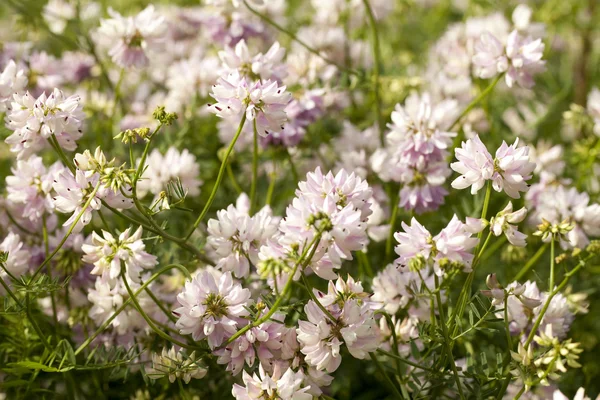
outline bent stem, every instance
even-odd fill
[[[256,197],[256,192],[258,176],[258,135],[256,123],[256,118],[253,122],[253,148],[252,171],[252,179],[250,193],[250,210],[249,214],[253,215],[255,207]]]
[[[166,272],[172,269],[179,269],[188,279],[192,279],[186,268],[179,264],[171,264],[164,267],[155,273],[137,289],[135,293],[123,302],[123,304],[89,337],[75,350],[74,355],[76,356],[80,353],[99,335],[107,328],[110,324],[132,301],[132,299],[136,297],[150,285],[154,281]]]
[[[217,177],[215,184],[207,202],[204,207],[201,213],[194,223],[193,226],[187,234],[184,239],[184,241],[187,241],[193,233],[204,218],[213,202],[219,187],[223,178],[225,172],[228,159],[241,133],[245,123],[246,119],[246,112],[244,111],[239,125],[236,133],[230,144],[222,161]]]
[[[35,277],[39,274],[43,267],[47,265],[60,250],[72,233],[75,227],[91,203],[95,196],[102,182],[98,182],[94,188],[79,214],[77,216],[75,220],[71,225],[69,229],[66,234],[58,245],[55,249],[42,263],[35,271],[29,281],[30,284]]]
[[[497,84],[504,75],[505,74],[499,74],[484,90],[468,105],[452,124],[448,130],[448,131],[452,131],[460,121],[464,117],[474,108],[485,98],[491,93]]]
[[[380,143],[383,148],[384,145],[384,133],[385,127],[382,112],[382,103],[380,95],[380,89],[379,82],[380,70],[382,61],[377,23],[372,9],[368,0],[363,0],[363,3],[367,12],[368,17],[371,30],[373,53],[374,58],[373,75],[374,86],[373,90],[375,99],[375,108],[379,133]]]
[[[249,330],[262,324],[271,318],[271,316],[275,313],[290,290],[296,273],[301,264],[304,266],[308,264],[313,257],[318,247],[318,243],[320,242],[321,234],[317,234],[304,250],[302,254],[295,264],[283,289],[273,305],[265,315],[251,323],[245,326],[229,338],[221,348],[231,343]],[[311,249],[309,255],[305,256],[309,249]],[[302,262],[307,257],[304,263]]]
[[[345,67],[328,58],[299,38],[293,33],[280,25],[267,16],[262,14],[250,6],[247,0],[244,0],[244,4],[249,10],[252,13],[260,18],[268,24],[272,26],[281,32],[287,35],[307,50],[322,59],[326,62],[334,66],[340,70],[352,75],[360,75],[357,71]]]

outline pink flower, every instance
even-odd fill
[[[525,88],[530,88],[534,86],[533,75],[545,71],[545,61],[542,59],[545,45],[540,39],[534,40],[530,37],[523,37],[515,30],[509,34],[506,47],[506,54],[510,60],[510,64],[505,79],[508,86],[511,87],[516,83]]]
[[[250,290],[242,288],[240,284],[234,282],[230,272],[226,272],[217,280],[210,272],[201,271],[190,281],[185,283],[185,289],[176,297],[181,306],[173,312],[179,318],[176,325],[182,334],[191,334],[194,340],[208,339],[209,348],[213,349],[219,346],[237,331],[238,326],[244,325],[242,317],[249,315],[246,307],[250,298]]]
[[[480,39],[474,44],[475,54],[472,60],[476,69],[475,74],[481,78],[488,79],[493,77],[500,73],[505,72],[508,68],[508,61],[504,51],[504,46],[489,32],[487,31],[482,33]]]

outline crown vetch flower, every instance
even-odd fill
[[[48,96],[44,92],[36,99],[28,92],[22,95],[14,93],[12,102],[5,118],[7,128],[14,131],[5,141],[11,146],[11,151],[18,153],[18,158],[23,158],[45,146],[44,139],[48,139],[52,136],[55,136],[60,146],[65,149],[71,151],[76,149],[76,142],[82,135],[82,126],[84,115],[80,101],[80,97],[76,95],[65,97],[62,91],[56,89]]]
[[[174,383],[177,378],[181,378],[185,383],[189,383],[192,378],[197,379],[203,378],[208,373],[207,369],[203,367],[196,361],[195,352],[193,352],[189,355],[184,355],[180,348],[178,351],[174,346],[169,349],[164,347],[161,353],[152,353],[152,366],[147,372],[148,377],[152,379],[158,379],[166,375],[170,382]]]
[[[520,193],[528,190],[527,180],[532,179],[532,174],[535,169],[535,163],[529,161],[529,146],[518,147],[519,141],[518,137],[511,146],[503,142],[496,152],[495,158],[493,158],[477,134],[477,136],[462,143],[461,148],[455,149],[456,157],[459,161],[451,164],[451,168],[462,175],[452,181],[452,188],[463,189],[471,186],[471,193],[475,194],[484,186],[486,180],[492,180],[492,187],[499,192],[504,190],[508,196],[516,199],[520,198]]]
[[[474,45],[475,54],[472,60],[475,67],[475,74],[481,78],[488,79],[493,77],[500,73],[505,72],[508,68],[508,60],[505,53],[503,44],[494,36],[489,32],[487,31],[482,33],[480,38]]]
[[[142,11],[134,16],[124,17],[110,7],[108,11],[111,18],[102,20],[97,32],[99,40],[110,48],[108,53],[114,62],[121,67],[134,67],[139,68],[146,67],[149,63],[148,53],[159,51],[162,47],[168,27],[163,16],[157,14],[153,5],[149,5]]]
[[[0,74],[0,112],[5,112],[10,105],[10,102],[14,94],[22,92],[26,87],[28,80],[24,70],[19,68],[13,60],[10,60],[6,65],[4,69]]]
[[[516,30],[509,34],[506,46],[506,53],[510,61],[510,65],[505,78],[507,85],[511,87],[516,83],[525,88],[530,88],[534,86],[533,75],[545,71],[545,61],[542,59],[545,46],[541,39],[534,39],[528,36],[524,37]]]
[[[469,272],[473,256],[470,251],[477,245],[479,239],[471,237],[473,232],[469,226],[460,221],[455,214],[448,225],[434,237],[414,217],[411,221],[411,225],[402,224],[403,232],[396,232],[394,236],[398,243],[395,250],[399,257],[396,261],[403,266],[410,266],[412,262],[432,263],[436,274],[440,276],[443,275],[445,264],[455,263],[462,266],[465,272]]]
[[[218,102],[209,106],[210,111],[222,118],[229,118],[233,116],[238,116],[245,110],[247,120],[252,123],[256,123],[257,133],[262,136],[267,136],[272,132],[277,132],[282,130],[287,119],[285,108],[291,100],[291,94],[286,91],[286,86],[279,86],[277,82],[268,80],[263,82],[259,80],[253,83],[243,76],[236,70],[225,77],[220,77],[217,84],[213,88],[212,96]]]
[[[282,375],[282,366],[279,364],[275,364],[274,372],[270,375],[266,373],[262,364],[260,364],[258,374],[249,375],[245,370],[242,377],[245,387],[234,383],[232,394],[237,400],[257,400],[267,398],[271,399],[292,400],[310,400],[314,397],[309,393],[310,385],[307,386],[304,382],[304,375],[301,371],[295,372],[292,368],[288,368]]]
[[[527,235],[519,232],[517,227],[513,225],[521,222],[525,219],[527,212],[527,208],[522,208],[519,210],[513,212],[513,207],[512,202],[509,202],[506,207],[490,220],[490,228],[495,236],[500,236],[503,232],[511,244],[515,246],[522,247],[526,247],[526,239]]]
[[[92,236],[91,244],[83,244],[82,249],[85,254],[83,257],[83,261],[94,265],[96,267],[90,272],[95,275],[100,275],[105,278],[116,279],[121,272],[122,263],[125,266],[128,277],[135,283],[140,282],[140,276],[144,269],[152,269],[158,262],[156,256],[150,254],[145,251],[145,245],[142,239],[143,228],[141,226],[131,235],[131,227],[123,231],[116,239],[110,232],[102,231],[102,236],[94,232]]]
[[[5,253],[6,260],[3,264],[3,267],[7,269],[10,273],[16,277],[18,277],[25,273],[29,268],[29,264],[31,253],[28,249],[26,249],[19,235],[10,231],[8,234],[0,244],[0,251]],[[3,268],[0,268],[0,279],[5,279],[7,275]]]
[[[74,177],[70,171],[66,170],[59,174],[52,185],[57,194],[52,198],[57,211],[64,213],[72,213],[71,217],[65,222],[63,226],[68,226],[75,222],[77,217],[92,194],[95,186],[99,184],[100,176],[96,173],[88,178],[84,171],[77,169]],[[93,210],[98,210],[102,207],[100,194],[96,191],[93,199],[92,199],[75,226],[74,231],[79,232],[91,221]]]
[[[11,169],[13,175],[6,177],[7,200],[12,203],[23,205],[21,217],[36,221],[40,220],[44,214],[53,212],[54,207],[50,193],[56,176],[64,170],[62,164],[58,162],[54,163],[50,168],[46,169],[41,158],[36,156],[32,156],[26,160],[17,160],[16,167]]]
[[[226,272],[217,279],[208,271],[201,271],[190,281],[185,283],[185,289],[176,297],[181,307],[174,310],[174,314],[179,318],[176,325],[182,334],[191,334],[194,340],[208,339],[208,343],[211,349],[218,347],[228,338],[236,332],[239,326],[245,325],[242,318],[249,314],[246,307],[250,298],[250,290],[242,288],[240,284],[234,282],[231,272]]]
[[[227,271],[232,271],[237,278],[248,277],[250,262],[256,266],[259,260],[258,255],[260,249],[267,239],[272,238],[278,231],[280,218],[272,216],[270,207],[266,206],[253,216],[249,216],[249,197],[243,193],[238,199],[235,208],[232,204],[225,210],[217,211],[217,219],[209,219],[207,231],[208,231],[207,244],[215,253],[213,258],[217,261],[217,268]]]

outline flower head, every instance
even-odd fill
[[[176,325],[182,334],[191,334],[194,340],[207,338],[209,346],[213,349],[221,345],[228,337],[232,336],[243,323],[242,317],[249,315],[246,307],[250,298],[250,290],[242,288],[240,284],[235,283],[230,272],[226,272],[217,279],[209,272],[201,271],[190,281],[185,283],[185,289],[176,297],[181,306],[173,311],[178,318]]]

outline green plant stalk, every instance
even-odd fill
[[[303,271],[301,271],[301,277],[305,287],[309,295],[309,296],[312,300],[331,321],[336,322],[337,322],[336,318],[327,310],[315,296],[312,290],[312,287]]]
[[[280,25],[267,16],[260,13],[253,8],[248,4],[247,0],[243,0],[245,5],[253,14],[257,16],[263,20],[268,24],[272,26],[281,32],[287,35],[307,50],[312,53],[319,57],[328,63],[335,66],[340,70],[352,75],[360,75],[357,71],[347,68],[324,56],[317,50],[313,48],[306,43],[300,39],[293,33]]]
[[[239,195],[243,193],[243,190],[237,181],[233,173],[233,171],[229,162],[227,165],[227,173],[231,184],[237,193]]]
[[[42,219],[43,224],[42,225],[42,232],[44,247],[44,254],[46,257],[49,253],[49,245],[47,225],[46,216],[47,215],[43,214]],[[56,329],[58,322],[57,316],[56,299],[53,291],[50,295],[54,324]],[[52,278],[51,269],[48,269],[48,275],[51,280]]]
[[[556,294],[560,292],[566,285],[571,277],[580,269],[584,266],[587,260],[580,260],[579,264],[573,269],[565,274],[562,282],[554,289],[550,293],[538,317],[535,322],[524,346],[526,350],[533,340],[533,339],[552,300]]]
[[[275,313],[290,290],[294,280],[294,276],[298,270],[299,266],[302,264],[308,250],[311,249],[303,265],[307,265],[313,257],[321,237],[321,235],[317,234],[310,243],[304,250],[301,256],[296,262],[280,295],[273,305],[265,315],[253,322],[245,326],[229,338],[222,347],[224,347],[232,342],[249,330],[260,325],[268,320]]]
[[[186,268],[179,264],[171,264],[162,268],[151,276],[148,280],[143,283],[132,296],[125,300],[121,306],[89,337],[75,350],[74,355],[76,356],[82,352],[99,334],[103,332],[118,315],[131,303],[133,298],[138,296],[143,291],[154,281],[160,277],[161,275],[170,270],[175,268],[180,270],[189,279],[191,279],[189,272]]]
[[[363,3],[367,12],[369,23],[371,30],[372,44],[374,60],[373,73],[373,91],[375,99],[375,107],[380,143],[382,147],[385,145],[385,124],[382,113],[382,103],[380,93],[380,87],[379,78],[381,74],[380,68],[382,64],[382,60],[380,48],[379,35],[377,27],[377,22],[368,0],[363,0]]]
[[[89,196],[81,211],[77,216],[75,220],[71,225],[68,231],[54,251],[49,255],[35,271],[29,281],[30,284],[36,276],[37,276],[44,266],[46,266],[60,250],[68,238],[69,238],[80,219],[91,203],[95,196],[101,184],[102,183],[98,182]]]
[[[469,104],[457,118],[448,129],[448,131],[452,131],[457,125],[463,117],[464,117],[474,108],[485,98],[491,93],[497,84],[504,75],[503,73],[497,76],[473,101]]]
[[[488,242],[487,239],[483,246],[481,246],[481,239],[483,234],[482,230],[478,235],[478,245],[475,251],[476,256],[472,264],[472,269],[467,278],[459,296],[458,302],[458,306],[455,313],[451,316],[451,321],[453,324],[452,336],[456,335],[457,326],[454,321],[462,316],[465,310],[468,299],[470,295],[476,268],[479,257],[478,256],[483,253]],[[491,196],[491,181],[488,181],[486,189],[486,193],[482,210],[481,219],[486,219],[488,209]]]
[[[179,346],[183,348],[195,348],[188,345],[173,338],[169,335],[164,332],[157,327],[152,320],[141,307],[134,293],[131,289],[125,275],[125,269],[122,265],[121,277],[128,294],[132,300],[134,306],[138,312],[144,319],[151,329],[159,336],[165,340]]]
[[[396,195],[391,201],[393,201],[392,208],[392,214],[390,220],[390,224],[388,236],[386,243],[386,248],[385,255],[386,261],[389,259],[392,253],[394,235],[395,231],[395,224],[397,219],[399,207],[399,200]]]
[[[448,330],[448,327],[444,317],[444,310],[441,298],[440,290],[438,290],[439,286],[439,278],[435,273],[434,275],[436,290],[436,299],[438,304],[440,323],[445,342],[444,348],[449,359],[456,384],[459,392],[460,398],[464,400],[465,397],[456,366],[452,352],[452,348]]]
[[[258,134],[256,124],[256,119],[254,119],[253,124],[253,147],[252,170],[252,179],[250,191],[250,213],[251,217],[254,214],[256,201],[256,193],[258,177]]]
[[[418,369],[420,369],[431,373],[436,372],[433,369],[423,366],[401,357],[389,352],[382,349],[377,349],[377,352],[381,354],[398,360],[403,363]]]
[[[380,373],[393,391],[396,398],[402,398],[402,396],[398,389],[391,379],[385,371],[383,367],[377,358],[374,353],[369,353],[369,355],[371,359]]]
[[[513,281],[518,281],[522,279],[530,270],[539,259],[544,253],[548,246],[548,243],[544,243],[538,250],[534,255],[517,274],[513,279]]]
[[[244,109],[238,129],[227,150],[218,173],[216,181],[212,191],[206,204],[201,213],[194,223],[193,226],[183,240],[186,242],[193,233],[204,218],[213,202],[219,187],[223,178],[229,156],[233,150],[234,146],[238,139],[241,133],[246,120],[246,113]]]

